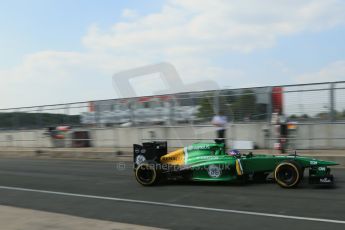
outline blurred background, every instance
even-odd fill
[[[248,149],[279,149],[280,136],[285,134],[288,141],[286,148],[291,150],[298,149],[338,149],[345,148],[345,82],[334,82],[332,83],[322,83],[250,88],[230,89],[196,92],[189,92],[174,94],[92,101],[85,102],[4,109],[0,109],[0,146],[5,147],[39,148],[60,147],[81,147],[110,148],[130,150],[133,143],[138,143],[150,140],[168,140],[170,147],[180,147],[198,141],[210,141],[215,138],[215,129],[211,124],[212,117],[221,111],[228,119],[227,141],[230,148],[234,147]],[[277,116],[284,116],[284,121],[275,120]],[[284,132],[279,126],[286,125]]]

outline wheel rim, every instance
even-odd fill
[[[294,182],[297,176],[295,171],[292,167],[288,166],[282,166],[278,173],[278,178],[288,184],[290,184]]]
[[[284,164],[279,165],[276,170],[275,175],[276,181],[281,185],[285,187],[291,187],[295,185],[298,181],[300,176],[297,167],[292,164],[288,163],[284,163]]]

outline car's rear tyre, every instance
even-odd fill
[[[284,161],[277,165],[274,171],[274,173],[275,179],[278,184],[279,185],[284,188],[289,188],[296,187],[299,183],[301,180],[303,176],[303,170],[299,164],[297,162],[293,161]]]
[[[160,176],[160,172],[157,166],[157,164],[149,162],[144,162],[138,166],[135,171],[135,177],[138,183],[145,186],[151,186],[158,183]]]

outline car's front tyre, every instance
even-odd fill
[[[303,170],[299,164],[297,162],[293,161],[284,161],[277,165],[274,171],[274,173],[275,179],[278,184],[279,185],[284,188],[289,188],[296,187],[299,183],[301,180],[303,176]]]

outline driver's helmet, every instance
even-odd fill
[[[239,156],[240,154],[239,150],[233,149],[234,150],[230,150],[228,154],[232,156]]]

